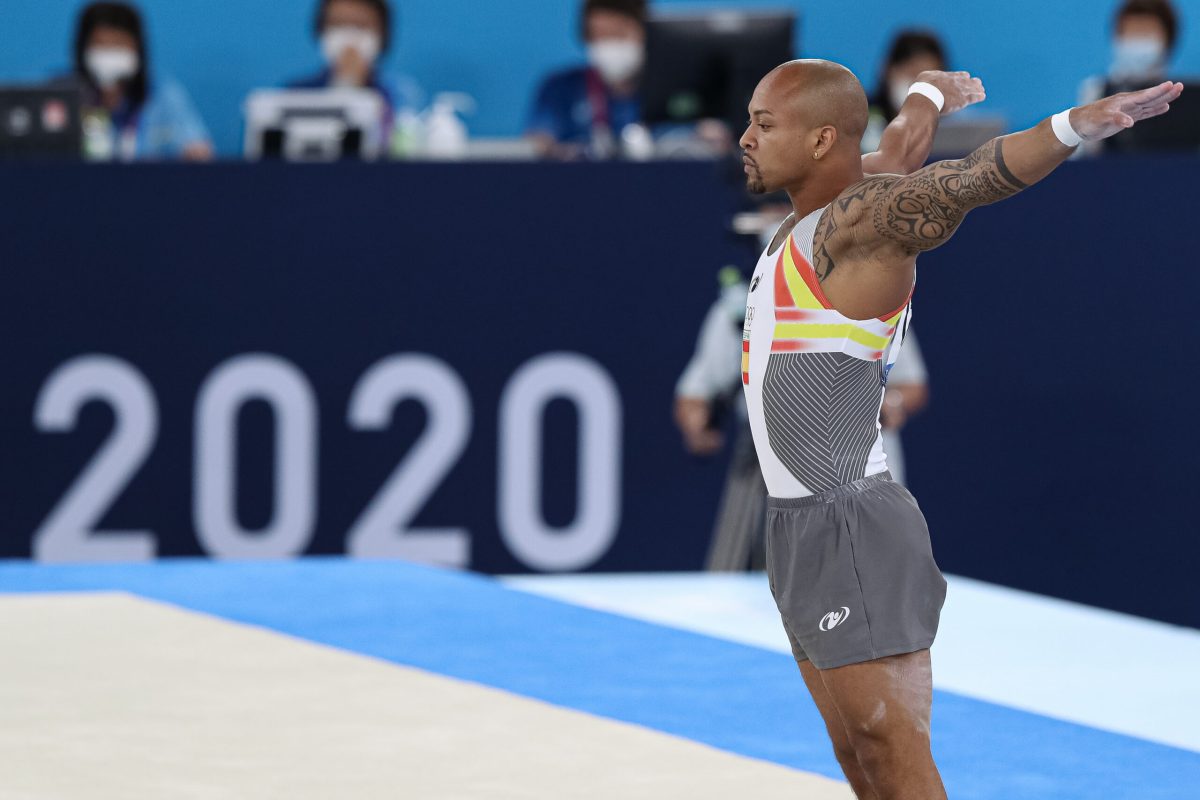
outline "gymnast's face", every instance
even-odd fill
[[[747,177],[747,188],[754,193],[768,193],[802,184],[813,160],[802,157],[807,151],[804,145],[812,132],[796,98],[787,96],[769,76],[757,87],[748,109],[749,117],[748,126],[739,143],[744,153],[744,167]]]
[[[759,83],[748,107],[749,125],[740,140],[749,189],[759,194],[783,189],[793,194],[814,180],[844,181],[844,186],[853,182],[855,169],[861,174],[860,142],[867,122],[867,100],[861,85],[849,70],[831,62],[816,60],[797,60],[777,67]]]

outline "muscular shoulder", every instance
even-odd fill
[[[1005,158],[1005,136],[987,143],[965,158],[934,163],[908,175],[882,175],[870,177],[847,188],[835,200],[819,224],[814,246],[814,256],[829,260],[835,266],[826,268],[826,276],[842,260],[847,264],[868,263],[888,269],[898,266],[908,267],[918,253],[936,248],[950,239],[970,210],[1008,198],[1027,187],[1009,168]]]
[[[864,238],[857,233],[862,225],[873,225],[876,212],[901,176],[884,174],[870,176],[844,190],[825,211],[818,223],[814,238],[814,269],[822,281],[830,275],[838,265],[864,255]]]
[[[878,205],[885,199],[889,192],[903,177],[899,175],[883,174],[869,176],[844,190],[835,200],[830,209],[831,215],[836,215],[841,223],[857,222],[870,216]]]

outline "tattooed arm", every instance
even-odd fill
[[[882,175],[870,177],[844,190],[822,216],[815,233],[813,267],[829,301],[842,313],[859,320],[886,313],[900,305],[912,288],[915,256],[947,242],[970,210],[1006,199],[1048,176],[1074,152],[1055,136],[1049,118],[1030,130],[992,140],[966,158],[932,164],[908,176]],[[1142,120],[1165,113],[1184,87],[1170,82],[1142,91],[1117,95],[1071,110],[1071,126],[1086,142],[1106,138]]]
[[[1048,118],[1032,129],[990,141],[965,159],[939,162],[906,177],[886,176],[867,181],[868,186],[851,187],[869,201],[872,213],[862,215],[856,234],[862,237],[865,245],[870,239],[911,255],[938,247],[952,236],[969,210],[1003,200],[1044,179],[1075,151],[1059,141]],[[1165,113],[1182,90],[1182,85],[1168,82],[1144,91],[1120,94],[1071,111],[1071,125],[1085,141],[1101,140],[1133,125],[1138,121]]]
[[[925,71],[919,74],[916,81],[932,84],[943,94],[944,104],[940,114],[933,101],[919,94],[910,95],[901,108],[898,115],[885,129],[876,152],[865,154],[862,158],[863,174],[874,175],[889,173],[908,174],[922,167],[929,158],[940,117],[952,114],[985,99],[986,93],[981,81],[966,72]]]
[[[866,191],[871,207],[870,219],[862,218],[872,226],[868,238],[872,233],[886,249],[898,249],[910,254],[935,248],[950,239],[969,210],[1007,198],[1026,188],[1034,181],[1019,179],[1005,161],[1006,136],[989,142],[966,158],[935,163],[906,178],[889,176],[878,179]],[[1034,151],[1042,156],[1022,171],[1027,176],[1036,168],[1039,180],[1070,156],[1072,150],[1059,143],[1047,123],[1031,132],[1041,141]]]

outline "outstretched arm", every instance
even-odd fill
[[[911,255],[940,246],[952,236],[969,210],[1003,200],[1044,179],[1073,153],[1075,148],[1064,145],[1054,133],[1050,118],[1031,129],[990,141],[965,159],[939,162],[906,177],[880,176],[853,187],[836,202],[835,209],[857,194],[868,205],[854,225],[859,242],[889,245]],[[1183,84],[1168,82],[1145,90],[1115,95],[1070,111],[1070,125],[1084,141],[1095,141],[1110,137],[1140,121],[1166,113],[1183,89]]]
[[[940,112],[931,99],[919,94],[909,95],[897,116],[885,129],[876,152],[865,154],[862,158],[864,175],[895,174],[906,175],[922,167],[928,160],[940,119],[985,99],[986,92],[981,81],[965,72],[926,71],[918,75],[917,82],[929,83],[941,91],[945,100]]]

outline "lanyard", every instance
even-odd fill
[[[592,113],[592,122],[593,130],[600,128],[611,129],[608,96],[602,80],[595,69],[589,68],[586,73],[587,93]]]
[[[124,161],[131,161],[136,160],[142,115],[144,105],[126,113],[122,113],[128,108],[128,100],[125,100],[117,112],[110,115],[113,139],[114,155],[117,160]]]

